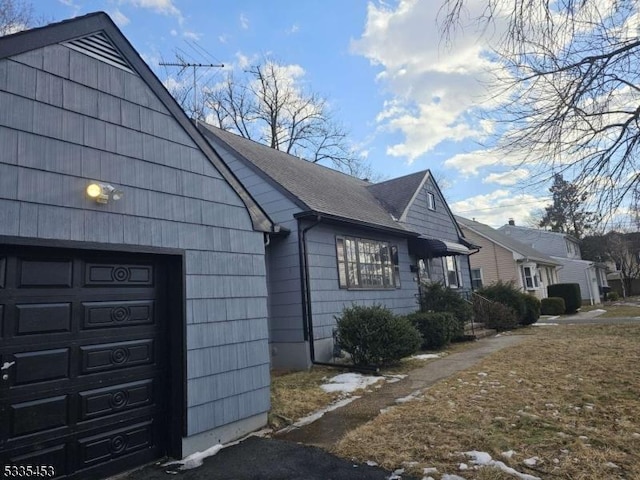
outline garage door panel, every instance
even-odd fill
[[[113,327],[120,328],[124,326],[154,324],[154,300],[146,300],[144,301],[126,301],[104,302],[86,302],[82,304],[84,313],[82,324],[82,329],[107,328]]]
[[[62,261],[33,260],[24,258],[19,261],[19,278],[18,287],[22,288],[45,287],[68,288],[72,287],[72,280],[73,264],[72,260]]]
[[[165,264],[153,255],[93,251],[89,252],[58,248],[9,247],[0,245],[0,364],[11,363],[6,381],[0,381],[0,465],[52,465],[57,477],[95,478],[157,458],[166,453],[168,407],[166,310],[165,297]]]
[[[54,397],[10,405],[10,424],[9,433],[11,437],[17,437],[36,432],[40,432],[66,426],[69,421],[68,416],[68,395],[63,395]]]
[[[154,440],[153,421],[147,421],[125,428],[120,429],[103,434],[97,435],[79,440],[79,459],[80,463],[79,468],[86,468],[98,463],[103,463],[114,459],[149,447],[157,443]]]
[[[154,361],[154,343],[153,339],[139,340],[98,345],[84,346],[80,348],[81,354],[81,361],[80,370],[81,374],[87,374],[104,371],[127,368],[147,364],[152,364]]]
[[[141,381],[128,383],[82,392],[79,394],[80,398],[80,421],[83,421],[115,414],[124,411],[151,405],[154,403],[154,394],[153,381],[149,379]]]
[[[16,305],[17,310],[16,327],[15,335],[22,335],[37,334],[59,332],[69,332],[71,329],[71,321],[72,307],[71,303],[45,303],[41,304],[26,304]]]
[[[64,378],[67,378],[69,374],[69,362],[70,352],[68,348],[59,348],[59,349],[14,353],[13,358],[15,364],[10,372],[14,372],[13,384],[17,385],[21,385]]]
[[[116,286],[130,286],[153,285],[154,270],[153,265],[110,264],[103,264],[87,263],[85,266],[85,286],[103,286],[107,285]]]

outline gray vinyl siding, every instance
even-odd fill
[[[272,236],[268,249],[269,289],[269,319],[270,341],[274,343],[292,343],[305,341],[302,319],[301,291],[297,221],[293,216],[302,209],[243,162],[237,158],[237,154],[209,136],[210,141],[225,162],[257,202],[267,213],[274,222],[290,230],[289,235],[282,237]]]
[[[0,142],[3,152],[0,158],[0,235],[184,249],[186,262],[187,434],[191,436],[269,410],[269,367],[267,316],[267,295],[263,234],[252,230],[251,221],[243,202],[138,75],[128,73],[57,44],[0,61]],[[123,200],[100,206],[85,197],[84,191],[91,179],[111,183],[126,192]]]
[[[307,232],[307,248],[308,252],[314,335],[316,341],[331,337],[336,324],[335,317],[341,313],[344,308],[355,304],[366,305],[381,304],[398,314],[406,314],[417,310],[417,285],[410,270],[410,262],[406,239],[385,234],[353,229],[334,225],[320,225]],[[378,290],[341,289],[339,285],[336,245],[336,236],[346,236],[385,241],[398,246],[400,277],[401,275],[401,288]]]
[[[590,300],[590,285],[588,278],[590,262],[586,261],[569,259],[565,258],[555,257],[553,258],[562,264],[562,268],[558,270],[558,277],[559,283],[578,283],[580,286],[582,300]]]
[[[409,206],[404,219],[403,224],[409,229],[432,238],[459,243],[459,235],[455,220],[450,213],[443,197],[439,194],[439,190],[434,183],[430,175]],[[462,288],[471,289],[471,282],[468,256],[458,254],[457,258],[460,265]],[[444,272],[442,263],[440,259],[432,259],[432,280],[439,281],[444,281]],[[435,202],[435,210],[429,210],[427,200],[427,193],[433,193]]]

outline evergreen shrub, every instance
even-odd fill
[[[438,282],[421,285],[420,310],[422,312],[452,313],[455,318],[455,324],[452,339],[458,338],[464,336],[464,327],[466,323],[470,322],[473,314],[473,309],[469,302],[465,301],[456,291]]]
[[[525,312],[524,316],[520,319],[519,323],[522,325],[530,325],[534,323],[539,319],[541,312],[541,302],[536,296],[529,294],[521,293],[525,306]]]
[[[571,314],[577,312],[578,308],[580,308],[582,302],[581,297],[580,285],[577,283],[560,283],[551,285],[547,286],[548,297],[560,297],[564,299],[565,303],[565,313]]]
[[[564,314],[566,308],[564,299],[560,297],[549,297],[541,300],[541,313],[544,315],[559,315]]]
[[[380,305],[366,306],[354,305],[344,309],[340,317],[336,317],[337,323],[337,337],[340,347],[350,354],[355,365],[382,366],[394,363],[401,359],[418,351],[422,342],[422,338],[419,332],[406,317],[394,315],[391,311]]]
[[[417,312],[406,316],[409,320],[422,335],[422,347],[425,349],[439,349],[449,344],[454,337],[458,336],[458,322],[454,314],[449,312]]]

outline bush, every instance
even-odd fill
[[[575,283],[560,283],[547,286],[548,296],[551,297],[560,297],[564,299],[565,303],[565,313],[575,313],[581,305],[581,293],[579,284]]]
[[[417,312],[407,316],[412,325],[419,331],[422,336],[422,347],[426,349],[438,349],[448,345],[453,338],[458,335],[457,328],[457,320],[453,313],[445,312]]]
[[[565,302],[563,298],[559,297],[549,297],[541,300],[541,313],[544,315],[560,315],[564,313],[566,309]]]
[[[518,321],[522,325],[530,325],[534,323],[539,319],[541,312],[541,302],[535,295],[521,293],[525,306],[525,315]]]
[[[520,290],[511,282],[506,282],[498,281],[482,288],[476,291],[478,294],[488,299],[502,304],[511,308],[515,312],[516,323],[521,323],[525,317],[526,313],[526,306],[524,296]]]
[[[477,321],[483,323],[486,328],[494,329],[500,331],[508,330],[517,326],[518,322],[516,314],[512,308],[503,304],[496,302],[487,300],[481,297],[474,296],[474,313]]]
[[[616,301],[620,298],[618,293],[614,291],[607,293],[607,300],[612,301]]]
[[[341,317],[336,317],[338,330],[337,334],[339,345],[351,355],[354,365],[371,365],[380,366],[390,364],[416,352],[422,343],[421,335],[406,317],[397,316],[381,305],[367,306],[354,305],[343,310]]]
[[[420,308],[421,312],[436,312],[441,313],[448,312],[453,314],[456,320],[452,339],[458,338],[464,336],[464,327],[466,323],[470,322],[473,314],[472,306],[466,301],[454,290],[445,286],[441,283],[436,282],[431,284],[425,284],[421,285]]]

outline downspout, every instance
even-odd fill
[[[304,340],[309,342],[310,359],[312,364],[316,364],[315,357],[315,349],[313,331],[313,324],[311,304],[311,299],[310,284],[308,262],[308,255],[306,239],[307,232],[319,225],[323,218],[319,215],[317,215],[314,223],[302,229],[302,224],[301,219],[298,219],[299,262],[300,266],[301,290],[301,302],[302,308]]]
[[[298,219],[299,260],[300,266],[301,288],[301,299],[303,319],[304,336],[304,340],[309,342],[310,358],[312,365],[316,365],[358,370],[367,371],[378,371],[378,368],[355,367],[352,365],[343,365],[325,362],[316,361],[315,356],[315,349],[313,329],[313,319],[311,301],[311,293],[309,273],[308,256],[306,237],[306,233],[320,224],[322,220],[321,216],[317,215],[314,223],[301,230],[301,219]]]

